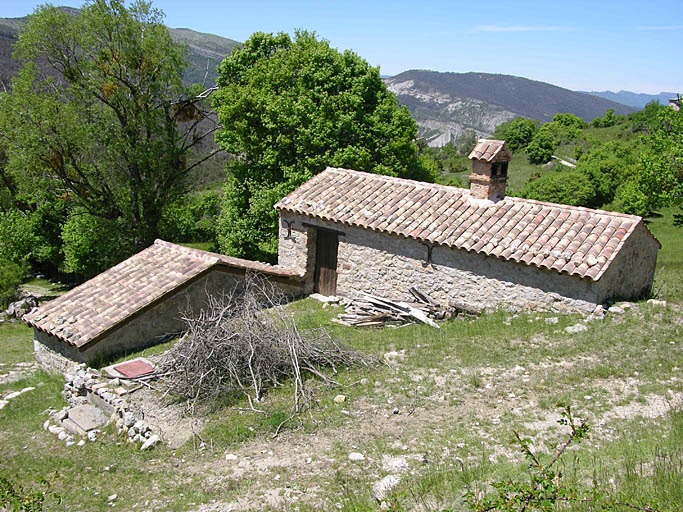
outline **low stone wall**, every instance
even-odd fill
[[[592,312],[602,299],[600,295],[603,290],[593,281],[462,250],[439,246],[433,247],[429,263],[427,245],[418,241],[283,212],[281,220],[279,264],[307,270],[307,277],[312,278],[315,266],[315,227],[304,227],[305,223],[345,233],[339,236],[337,294],[348,296],[362,292],[403,300],[410,299],[407,291],[410,286],[417,286],[435,299],[445,303],[451,300],[489,309],[502,308],[516,310],[527,308],[560,312]],[[291,238],[283,241],[283,233],[287,232],[291,221]]]
[[[74,373],[78,368],[79,363],[85,362],[81,354],[76,347],[68,345],[61,340],[53,336],[34,328],[34,353],[36,361],[45,372],[52,374],[61,374]]]

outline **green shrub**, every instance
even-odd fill
[[[0,259],[0,308],[4,309],[11,301],[16,294],[18,288],[21,283],[24,276],[24,268],[20,265],[5,259]]]
[[[541,164],[549,161],[552,156],[554,145],[554,140],[552,135],[548,129],[541,129],[533,138],[527,147],[527,154],[531,163]]]
[[[554,172],[537,179],[528,181],[522,191],[521,196],[527,198],[563,204],[579,206],[590,206],[595,204],[595,192],[590,181],[586,175],[580,172],[574,171],[567,172]]]

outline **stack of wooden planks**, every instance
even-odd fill
[[[370,327],[399,326],[420,322],[439,329],[438,325],[434,320],[448,318],[448,312],[428,296],[414,288],[410,288],[411,293],[418,302],[409,302],[396,301],[368,294],[362,294],[352,299],[342,299],[341,303],[345,306],[345,312],[340,314],[332,321],[347,326]]]

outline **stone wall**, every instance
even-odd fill
[[[313,279],[315,268],[316,230],[303,225],[304,221],[307,223],[311,220],[301,216],[281,212],[279,222],[278,265],[285,267],[304,274],[304,280],[302,289],[303,293],[311,293],[313,289]]]
[[[407,291],[410,286],[417,286],[437,300],[447,302],[452,299],[465,303],[491,309],[500,307],[508,309],[540,309],[561,312],[591,312],[603,298],[604,290],[593,281],[462,250],[439,246],[432,248],[431,263],[427,262],[428,250],[426,245],[418,241],[282,212],[281,216],[279,265],[290,265],[307,271],[307,278],[312,280],[315,267],[315,228],[303,226],[306,223],[343,232],[339,238],[337,294],[344,295],[365,292],[402,300],[411,299]],[[292,223],[290,240],[282,240],[288,226],[285,221]]]
[[[83,357],[76,347],[67,344],[61,340],[44,332],[34,329],[34,355],[37,362],[44,371],[51,374],[61,374],[74,373],[77,369],[79,363],[85,362]]]
[[[92,365],[115,355],[130,353],[161,342],[183,331],[184,327],[181,315],[184,311],[199,310],[206,302],[208,295],[218,296],[223,292],[228,292],[244,282],[244,271],[214,266],[210,271],[150,308],[142,311],[109,333],[80,350],[51,335],[34,329],[34,346],[36,359],[43,369],[51,373],[65,373],[74,361]],[[273,278],[273,282],[286,295],[301,295],[301,284],[297,281],[284,278]]]
[[[641,220],[632,233],[624,242],[623,247],[609,268],[597,283],[599,288],[599,301],[603,302],[609,298],[630,299],[636,299],[648,293],[652,287],[659,245],[647,229]]]

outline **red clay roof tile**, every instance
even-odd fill
[[[494,202],[471,198],[469,190],[329,167],[276,204],[279,210],[390,234],[481,253],[595,280],[600,278],[635,228],[642,221],[640,217],[618,213],[510,197]],[[491,141],[480,141],[470,158],[492,159],[506,148]],[[321,188],[332,191],[332,195],[321,192]]]
[[[76,347],[81,347],[94,340],[105,332],[113,329],[132,315],[170,293],[180,286],[214,266],[223,266],[256,271],[275,276],[302,277],[289,269],[217,254],[157,240],[153,245],[55,299],[35,309],[23,317],[27,323],[37,329],[47,332]]]

